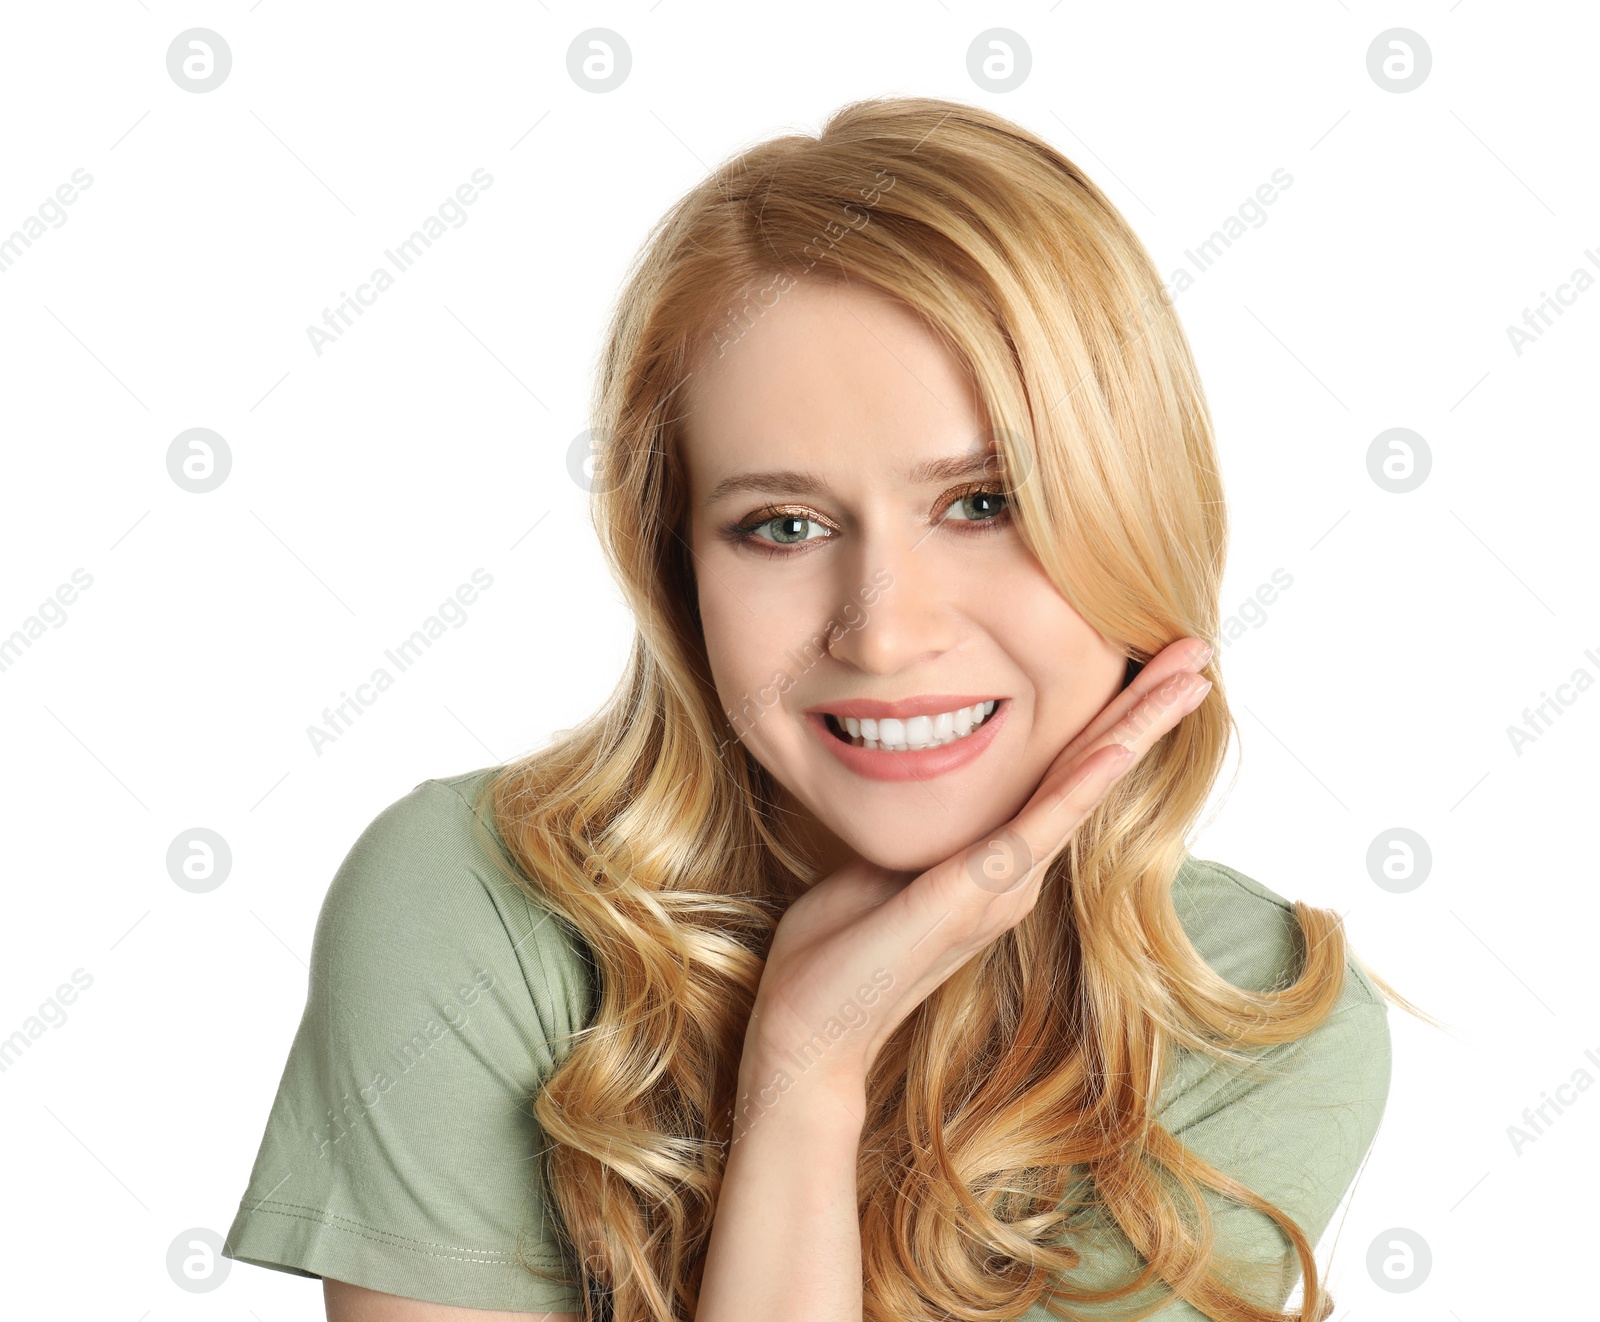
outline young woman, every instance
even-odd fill
[[[1208,412],[1187,344],[1147,252],[1103,194],[1049,144],[984,110],[923,98],[848,105],[815,137],[782,137],[745,152],[681,200],[653,233],[625,288],[604,349],[596,401],[595,527],[639,626],[626,677],[601,713],[519,762],[424,782],[374,820],[337,873],[318,923],[308,1005],[225,1253],[324,1280],[331,1319],[468,1319],[486,1307],[569,1322],[1158,1318],[1163,1322],[1327,1317],[1332,1308],[1312,1251],[1362,1163],[1384,1110],[1391,1063],[1384,985],[1352,955],[1336,914],[1285,898],[1184,844],[1220,771],[1232,723],[1213,654],[1228,528]],[[1298,1278],[1304,1307],[1282,1312]]]

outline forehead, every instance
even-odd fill
[[[982,424],[978,396],[961,359],[904,303],[869,286],[828,284],[801,279],[709,350],[686,386],[681,445],[694,500],[730,471],[753,466],[823,468],[848,462],[851,467],[903,471],[920,458],[963,450],[971,446]]]

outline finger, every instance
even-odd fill
[[[1027,863],[1022,875],[1049,864],[1116,781],[1164,735],[1203,700],[1213,684],[1191,671],[1180,671],[1139,701],[1133,709],[1107,731],[1106,741],[1065,772],[1049,775],[1008,828],[1007,843],[1020,862]]]
[[[1177,674],[1198,671],[1210,657],[1212,650],[1204,640],[1190,637],[1178,640],[1164,648],[1149,661],[1131,683],[1116,696],[1063,750],[1052,765],[1051,771],[1071,766],[1084,754],[1105,743],[1105,736],[1112,727],[1125,718],[1156,689]]]
[[[1136,755],[1141,755],[1201,702],[1213,686],[1211,681],[1192,671],[1180,671],[1144,698],[1107,732],[1107,741],[1132,748]]]
[[[1003,895],[1020,887],[1053,859],[1076,829],[1138,756],[1132,747],[1112,742],[1089,754],[1070,773],[1047,780],[1012,821],[959,855],[961,874],[980,891]]]
[[[1064,792],[1059,783],[1042,785],[1014,821],[925,873],[882,908],[908,960],[915,956],[921,961],[911,981],[932,977],[937,985],[954,967],[1019,920],[1026,910],[1000,898],[1022,890],[1046,866],[1113,783],[1137,758],[1132,747],[1115,743],[1090,754],[1073,772]],[[903,942],[913,930],[918,935],[907,949]]]
[[[929,871],[899,893],[886,912],[924,932],[930,919],[955,919],[954,931],[988,931],[988,909],[995,897],[1018,889],[1049,864],[1121,775],[1209,692],[1212,684],[1183,666],[1195,652],[1175,647],[1161,654],[1170,668],[1139,687],[1103,731],[1105,742],[1069,764],[1058,759],[1031,798],[1013,820]]]

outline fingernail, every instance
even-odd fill
[[[1214,653],[1214,647],[1207,643],[1202,649],[1195,654],[1192,664],[1197,668],[1202,667],[1210,660]]]
[[[1208,680],[1194,690],[1185,700],[1184,709],[1186,713],[1196,708],[1213,686],[1213,682]]]

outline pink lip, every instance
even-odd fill
[[[970,706],[996,698],[1000,695],[966,695],[932,694],[891,701],[864,699],[850,699],[831,704],[818,704],[806,709],[805,714],[828,714],[872,719],[895,718],[907,718],[919,715],[933,715]]]
[[[806,722],[847,769],[871,779],[893,782],[921,781],[957,770],[978,758],[992,743],[1010,708],[1009,700],[999,699],[992,715],[972,734],[936,748],[917,750],[900,753],[854,746],[839,739],[828,728],[824,713],[817,708],[805,712]],[[984,699],[955,699],[954,707],[969,706]],[[864,704],[852,704],[846,714],[856,715],[855,706],[892,706],[896,704]],[[912,715],[953,709],[948,707],[934,706]],[[876,718],[871,710],[859,713]],[[949,698],[939,697],[936,701],[947,702]]]

